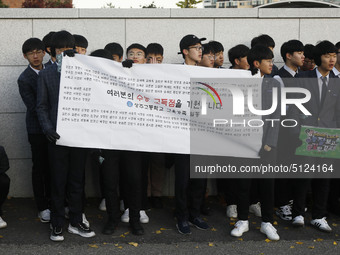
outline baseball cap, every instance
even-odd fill
[[[181,39],[179,46],[180,46],[180,52],[178,52],[178,54],[182,54],[183,49],[189,49],[187,48],[198,43],[200,43],[205,40],[207,39],[205,38],[198,38],[197,36],[190,34],[185,36]]]

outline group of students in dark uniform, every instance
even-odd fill
[[[95,235],[84,213],[85,195],[84,191],[86,158],[90,155],[93,165],[98,168],[103,199],[99,209],[107,211],[108,219],[101,233],[109,235],[113,234],[119,222],[129,222],[132,234],[143,235],[144,230],[141,224],[150,221],[145,211],[148,207],[148,182],[153,207],[162,208],[162,189],[166,169],[174,165],[175,171],[175,193],[177,228],[180,234],[191,234],[190,225],[202,230],[211,228],[207,222],[200,217],[200,213],[209,214],[211,209],[205,204],[207,179],[190,179],[190,154],[170,154],[100,149],[88,149],[55,145],[60,135],[56,132],[60,79],[60,58],[64,55],[72,57],[76,54],[86,54],[88,43],[85,37],[78,35],[73,35],[66,31],[48,33],[43,39],[31,38],[25,41],[22,47],[23,57],[28,60],[29,65],[18,78],[19,92],[27,108],[26,123],[29,142],[31,146],[33,166],[32,171],[33,192],[40,220],[51,224],[50,240],[55,241],[64,241],[63,229],[66,217],[69,219],[68,232],[88,238]],[[261,35],[252,39],[250,48],[241,44],[229,49],[228,54],[232,69],[250,70],[253,76],[262,79],[262,108],[266,109],[272,106],[272,89],[298,85],[288,81],[302,77],[309,77],[315,79],[315,84],[320,90],[312,90],[306,85],[300,85],[311,92],[313,100],[304,105],[313,115],[304,119],[294,106],[288,109],[289,114],[295,118],[299,124],[319,127],[340,128],[340,98],[330,98],[334,94],[340,97],[340,90],[332,82],[340,77],[340,43],[335,45],[328,41],[319,42],[316,46],[303,44],[297,40],[286,41],[281,47],[281,55],[285,63],[279,70],[273,63],[274,40],[269,35]],[[307,193],[312,190],[314,200],[311,224],[320,230],[330,232],[331,229],[326,220],[328,204],[332,211],[339,214],[340,204],[338,200],[340,193],[337,179],[331,186],[330,179],[253,179],[245,178],[236,180],[226,179],[217,179],[218,192],[224,194],[227,205],[226,213],[228,217],[239,218],[231,232],[232,236],[239,237],[249,230],[248,213],[253,213],[262,218],[261,231],[271,240],[281,239],[273,225],[274,206],[278,207],[276,213],[282,220],[291,220],[294,226],[304,226],[305,204]],[[299,128],[288,130],[278,125],[265,124],[263,128],[262,144],[258,159],[237,158],[231,159],[231,163],[253,165],[265,163],[274,165],[279,162],[285,164],[294,158],[294,150],[302,144],[299,138]],[[224,68],[224,49],[222,43],[215,41],[201,43],[207,39],[193,35],[185,35],[179,43],[180,53],[184,60],[183,64],[213,68]],[[123,61],[123,48],[117,43],[108,43],[105,48],[93,51],[90,56],[100,57],[120,62],[126,68],[133,68],[133,64],[156,63],[163,63],[163,47],[157,43],[152,43],[145,47],[137,43],[130,45],[126,50],[126,60]],[[8,194],[9,178],[3,173],[9,168],[0,166],[0,207]],[[281,119],[281,113],[279,107],[273,113],[263,117],[271,119]],[[52,57],[46,64],[42,63],[46,51]],[[7,226],[6,222],[0,217],[0,228]],[[321,162],[321,159],[309,158],[310,162]],[[332,191],[327,205],[330,186]],[[327,114],[321,114],[323,109],[327,109]]]

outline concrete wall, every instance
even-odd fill
[[[6,149],[10,158],[11,168],[9,174],[12,180],[10,196],[23,197],[32,196],[30,150],[25,129],[25,108],[19,95],[16,80],[27,64],[21,53],[22,42],[31,37],[41,38],[51,30],[56,31],[64,29],[74,33],[84,35],[89,41],[89,52],[99,48],[103,48],[108,42],[118,42],[124,47],[136,42],[146,45],[152,42],[157,42],[162,44],[165,50],[165,63],[178,63],[182,62],[181,56],[177,54],[179,50],[179,41],[185,35],[191,33],[209,40],[219,40],[224,46],[226,51],[233,46],[240,43],[250,46],[250,40],[255,36],[266,33],[272,36],[277,46],[274,51],[276,63],[280,66],[282,62],[279,52],[281,44],[290,39],[299,39],[304,43],[315,43],[320,40],[326,39],[335,42],[339,41],[340,9],[0,9],[0,25],[1,29],[0,48],[0,142]],[[98,180],[96,173],[88,168],[86,189],[89,196],[94,196],[98,194]],[[168,173],[164,194],[169,195],[173,194],[173,170]],[[215,193],[215,189],[213,185],[210,192]]]

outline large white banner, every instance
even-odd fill
[[[197,102],[192,102],[190,96],[190,78],[251,78],[250,72],[237,70],[219,69],[182,65],[162,64],[151,64],[135,65],[131,68],[123,68],[121,64],[107,59],[78,55],[74,57],[64,57],[62,66],[57,126],[57,131],[61,137],[56,144],[67,146],[126,150],[177,153],[190,153],[190,133],[196,131],[193,127],[190,131],[190,117],[191,111]],[[235,151],[235,146],[231,146],[230,139],[233,135],[227,133],[221,137],[220,133],[216,135],[216,140],[225,145],[225,150],[216,154],[231,156],[256,157],[261,144],[262,128],[250,137],[237,137],[237,144],[241,151]],[[195,154],[205,154],[210,155],[207,147],[201,151],[195,151]],[[232,98],[230,94],[225,93],[224,102],[231,102]],[[210,131],[209,137],[213,136]]]

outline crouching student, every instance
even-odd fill
[[[273,98],[272,94],[274,89],[278,89],[278,105],[280,105],[280,86],[279,82],[269,76],[271,74],[273,66],[273,53],[268,47],[261,45],[253,47],[249,52],[248,57],[248,61],[253,75],[258,74],[257,76],[262,79],[261,87],[262,95],[262,109],[265,110],[270,109],[273,103]],[[261,204],[261,210],[262,220],[260,232],[265,234],[269,240],[279,240],[279,236],[273,225],[274,195],[274,179],[270,179],[257,179],[257,186]],[[252,165],[269,164],[274,165],[276,160],[276,149],[278,137],[279,127],[277,122],[272,125],[270,122],[264,121],[263,129],[262,144],[259,154],[260,158],[258,159],[247,159],[241,160],[242,164]],[[241,237],[245,232],[249,231],[249,223],[248,219],[249,209],[249,200],[251,183],[252,179],[243,179],[238,179],[238,199],[237,203],[238,219],[231,233],[232,236],[237,237]],[[272,114],[262,116],[262,120],[269,119],[280,119],[280,107],[278,107]]]

